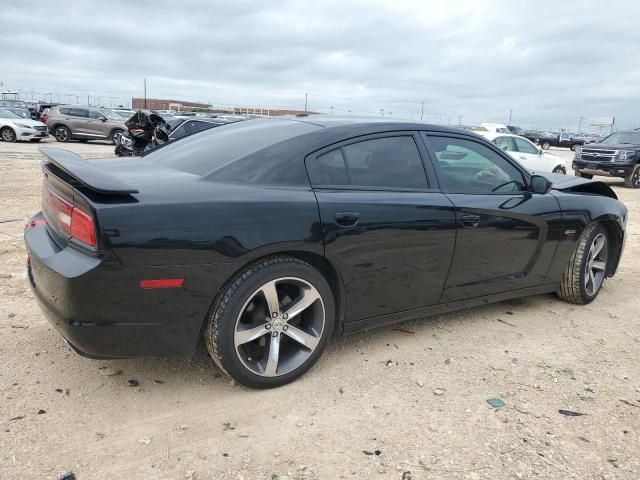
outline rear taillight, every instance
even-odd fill
[[[90,215],[57,194],[45,182],[43,190],[43,209],[45,214],[45,218],[48,224],[53,223],[52,227],[84,243],[93,247],[97,246],[94,220]]]

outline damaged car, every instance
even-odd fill
[[[85,160],[70,151],[44,148],[42,210],[26,225],[27,273],[35,297],[55,328],[78,353],[94,358],[191,356],[201,340],[222,370],[244,385],[256,388],[277,387],[297,379],[316,363],[331,338],[397,322],[524,296],[554,293],[565,301],[585,305],[595,300],[606,281],[616,273],[625,242],[627,210],[607,184],[553,173],[532,174],[496,145],[468,131],[415,123],[310,116],[292,119],[256,119],[216,127],[153,151],[134,162],[126,159]]]

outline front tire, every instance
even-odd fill
[[[238,382],[251,388],[272,388],[291,382],[305,373],[320,357],[334,329],[335,321],[335,305],[332,291],[323,275],[310,265],[298,259],[286,256],[276,256],[261,261],[250,266],[234,278],[219,295],[210,314],[205,332],[205,340],[210,355],[220,368]]]
[[[57,141],[63,143],[69,142],[71,138],[71,133],[69,129],[67,127],[63,126],[59,126],[55,128],[54,132],[54,136]]]
[[[625,182],[625,186],[628,188],[634,188],[632,189],[640,188],[640,164],[635,166],[631,172],[624,178]]]
[[[114,130],[111,134],[110,139],[114,146],[117,145],[118,145],[120,137],[124,132],[123,130],[117,129],[119,130]]]
[[[17,138],[15,131],[11,128],[9,127],[5,127],[0,130],[0,137],[2,141],[9,142],[14,142],[18,139]]]
[[[609,240],[606,228],[600,224],[592,224],[587,227],[581,236],[576,249],[565,271],[560,289],[557,293],[559,297],[568,302],[579,304],[588,304],[596,298],[606,278],[609,247]]]
[[[561,174],[566,174],[566,172],[565,168],[561,166],[558,166],[553,169],[552,173]]]

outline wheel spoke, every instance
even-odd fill
[[[265,367],[264,374],[268,376],[272,376],[276,375],[277,368],[279,360],[280,342],[280,336],[279,335],[275,336],[271,336],[271,340],[270,345],[267,363]]]
[[[248,343],[270,332],[262,325],[257,327],[235,332],[235,339],[236,345],[240,345]]]
[[[284,313],[288,316],[288,321],[300,314],[314,303],[320,298],[319,293],[314,289],[302,289],[302,298],[292,306]]]
[[[596,258],[604,246],[605,244],[605,240],[604,236],[599,236],[594,242],[592,247],[593,251],[591,258]]]
[[[309,334],[296,327],[289,325],[287,330],[282,332],[297,342],[312,350],[318,345],[320,338]]]
[[[592,269],[588,269],[588,275],[585,287],[587,291],[591,296],[594,292],[595,294],[596,286],[595,277]],[[591,284],[591,288],[589,288],[589,284]]]
[[[280,308],[276,286],[276,281],[271,281],[264,285],[261,290],[266,300],[269,310],[270,317],[275,313],[276,315],[280,315]]]
[[[594,260],[591,265],[592,270],[598,270],[603,271],[605,270],[606,262],[604,261]]]

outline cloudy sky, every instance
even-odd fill
[[[20,90],[25,99],[49,93],[65,102],[90,99],[106,105],[121,103],[143,93],[143,77],[148,79],[148,96],[209,102],[215,105],[303,108],[307,92],[310,110],[339,114],[380,115],[381,110],[394,117],[419,119],[424,101],[424,121],[472,124],[484,121],[507,121],[512,110],[512,123],[528,127],[577,128],[581,116],[585,127],[590,117],[615,116],[618,127],[640,126],[640,3],[634,0],[590,1],[451,1],[444,2],[406,1],[246,1],[84,1],[58,0],[54,2],[24,0],[4,3],[0,11],[0,78],[5,88]]]

